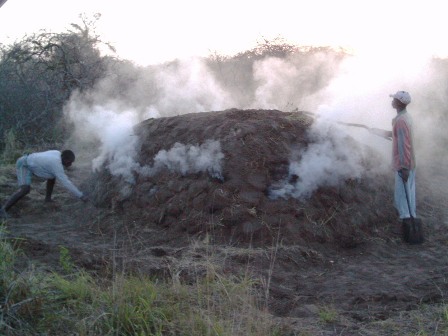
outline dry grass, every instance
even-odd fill
[[[281,333],[272,316],[261,308],[260,298],[255,289],[256,280],[248,276],[223,275],[214,262],[212,254],[200,264],[191,263],[189,254],[179,265],[173,265],[171,281],[163,281],[142,277],[114,274],[110,281],[99,279],[83,270],[77,268],[71,260],[67,249],[61,248],[60,262],[65,274],[40,272],[32,267],[18,274],[14,266],[17,251],[6,241],[2,241],[0,250],[2,278],[0,290],[0,334],[17,335],[33,335],[42,332],[54,334],[101,335],[274,335]],[[182,279],[181,272],[186,267],[196,268],[196,278]]]

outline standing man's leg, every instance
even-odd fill
[[[416,218],[416,213],[415,178],[415,169],[412,169],[409,174],[408,180],[405,184],[399,173],[395,171],[395,191],[394,196],[395,206],[398,211],[400,219],[409,218],[412,216]],[[406,196],[405,187],[406,187],[407,193],[408,198],[407,200]],[[408,204],[408,200],[409,198],[409,206]]]
[[[399,214],[399,218],[402,219],[406,218],[410,218],[409,209],[407,202],[404,182],[402,178],[398,172],[396,170],[395,175],[395,185],[394,200],[395,206]]]
[[[415,219],[416,215],[416,194],[415,177],[416,173],[415,169],[414,169],[410,171],[410,172],[408,180],[406,184],[408,189],[409,200],[411,209],[411,214]]]

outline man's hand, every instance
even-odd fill
[[[89,201],[89,199],[87,195],[83,194],[80,199],[85,203]]]
[[[409,176],[409,170],[405,168],[403,168],[399,170],[399,174],[405,183],[406,181],[407,183]]]
[[[388,140],[391,140],[392,138],[392,131],[389,131],[376,128],[368,128],[368,131],[372,134],[382,137]]]

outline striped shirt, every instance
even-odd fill
[[[393,168],[397,171],[403,168],[410,169],[408,170],[414,169],[416,165],[414,149],[413,142],[412,119],[405,109],[400,112],[397,115],[392,121],[392,156]]]

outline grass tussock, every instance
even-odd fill
[[[12,128],[4,133],[4,140],[3,138],[4,146],[4,150],[3,150],[1,155],[0,156],[0,162],[7,164],[10,163],[15,163],[15,162],[22,154],[21,150],[21,145],[17,139],[17,138],[16,134]]]
[[[86,335],[278,335],[282,333],[269,314],[262,310],[259,297],[255,290],[256,281],[248,277],[224,276],[211,267],[205,276],[192,283],[184,283],[177,278],[170,281],[160,281],[143,277],[116,275],[106,284],[83,270],[75,268],[65,250],[61,249],[62,274],[39,271],[30,267],[25,271],[20,272],[15,269],[15,261],[19,252],[6,240],[0,238],[0,335],[34,335],[38,334],[59,335],[65,334]]]

